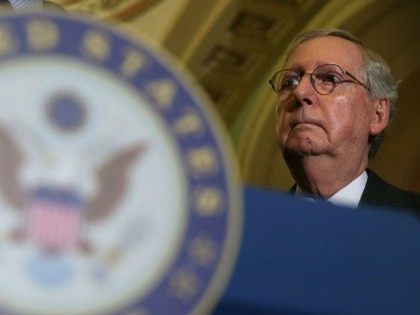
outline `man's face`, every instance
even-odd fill
[[[283,154],[304,156],[313,155],[328,155],[332,157],[343,156],[354,157],[355,152],[367,154],[369,149],[368,142],[370,131],[370,124],[374,116],[373,102],[370,98],[367,90],[359,84],[346,82],[337,85],[331,94],[321,95],[316,92],[310,81],[310,75],[306,74],[288,98],[278,104],[277,112],[278,116],[276,130],[279,144]],[[360,67],[362,63],[361,53],[356,45],[346,40],[336,37],[329,36],[314,39],[304,42],[295,49],[288,59],[284,68],[294,69],[299,73],[311,73],[319,66],[325,64],[336,64],[362,81]],[[352,79],[348,77],[344,79]]]

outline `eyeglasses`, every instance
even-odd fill
[[[339,84],[349,82],[358,84],[364,87],[369,91],[371,90],[368,87],[347,71],[344,71],[340,66],[333,64],[323,64],[314,69],[313,73],[303,73],[293,69],[283,69],[274,74],[269,82],[275,92],[279,94],[281,100],[286,99],[300,83],[304,75],[309,74],[311,83],[317,93],[324,95],[331,94]],[[353,80],[345,79],[346,75]]]

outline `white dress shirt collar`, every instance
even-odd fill
[[[331,203],[340,206],[345,206],[355,208],[357,207],[359,203],[365,187],[367,182],[368,176],[365,170],[363,173],[347,185],[326,200]],[[310,196],[306,195],[300,188],[301,187],[297,186],[296,195],[300,195],[305,198],[311,199],[315,200]]]

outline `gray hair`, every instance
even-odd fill
[[[369,159],[372,159],[376,154],[385,136],[385,133],[393,119],[395,114],[398,95],[397,89],[399,84],[393,77],[389,67],[382,57],[364,45],[362,41],[347,31],[336,29],[322,29],[318,30],[309,30],[299,34],[295,37],[288,47],[286,53],[286,61],[297,47],[304,42],[313,39],[321,37],[332,36],[339,37],[354,43],[360,50],[363,62],[361,67],[361,71],[363,78],[363,83],[369,88],[369,92],[372,99],[388,99],[390,103],[389,119],[388,124],[384,130],[379,134],[370,138],[370,142]]]

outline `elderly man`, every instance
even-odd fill
[[[367,169],[369,161],[375,154],[393,115],[397,98],[397,84],[390,74],[389,68],[381,57],[366,47],[356,38],[346,31],[335,30],[310,31],[297,36],[288,48],[284,69],[277,72],[270,81],[274,91],[278,94],[277,117],[277,133],[279,146],[295,181],[295,192],[316,199],[325,199],[335,204],[346,204],[355,208],[361,204],[371,204],[420,210],[420,195],[398,189],[382,180],[372,171]]]

